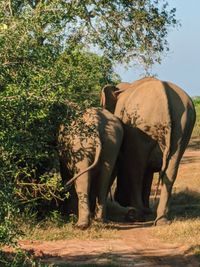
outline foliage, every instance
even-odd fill
[[[169,28],[177,25],[177,21],[175,17],[175,9],[169,9],[167,0],[158,1],[154,0],[133,1],[127,0],[96,1],[86,0],[72,0],[68,1],[58,0],[45,1],[41,0],[16,1],[9,1],[1,0],[1,29],[8,32],[12,31],[20,43],[26,41],[34,49],[30,52],[35,54],[35,49],[38,44],[45,44],[44,49],[50,57],[51,50],[54,49],[54,53],[59,53],[63,48],[70,47],[74,50],[77,43],[85,46],[96,47],[113,60],[121,61],[140,58],[146,61],[159,60],[159,54],[169,47],[166,40]],[[8,45],[8,50],[12,49],[15,44]],[[25,57],[30,55],[22,53],[21,60]],[[21,50],[21,46],[19,46],[17,51]],[[10,36],[10,41],[14,38]],[[57,46],[59,43],[63,47]],[[43,61],[45,65],[45,57]]]
[[[12,198],[13,194],[12,193],[13,189],[12,187],[12,183],[8,181],[7,182],[3,181],[3,177],[0,177],[0,201],[1,205],[0,212],[0,245],[10,244],[13,239],[16,235],[14,220],[14,218],[17,212],[17,210],[15,207],[14,199]]]
[[[44,267],[51,266],[48,264],[49,265],[41,263],[40,264],[40,260],[34,258],[37,258],[35,257],[34,257],[33,253],[24,251],[18,248],[11,253],[7,253],[3,251],[0,251],[0,266],[9,267],[29,267],[27,266],[33,267],[37,266],[38,267]],[[50,265],[52,266],[54,266],[54,265]]]
[[[196,114],[196,121],[195,126],[193,130],[192,136],[195,137],[199,137],[200,135],[200,97],[195,97],[197,98],[193,98],[193,102],[195,106]]]
[[[40,0],[14,1],[0,0],[0,139],[0,224],[0,242],[7,243],[14,237],[16,227],[12,223],[16,210],[16,200],[22,203],[29,203],[29,209],[46,206],[53,198],[55,203],[61,198],[60,194],[62,186],[58,172],[58,160],[55,141],[58,125],[64,121],[67,125],[80,111],[70,104],[72,100],[78,102],[78,106],[82,107],[96,103],[96,95],[101,86],[118,78],[113,71],[112,66],[113,61],[127,61],[140,58],[144,62],[148,64],[159,60],[160,55],[168,46],[166,41],[168,29],[176,25],[175,10],[170,10],[165,0],[162,5],[155,0],[133,1],[125,0],[109,1],[73,0],[69,1],[59,0]],[[98,56],[88,50],[98,50],[102,55]]]

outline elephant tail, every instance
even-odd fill
[[[166,170],[168,166],[170,153],[171,143],[171,131],[172,133],[171,124],[171,117],[168,102],[167,100],[167,110],[168,124],[165,131],[165,146],[163,148],[163,157],[161,169],[159,175],[158,182],[157,182],[155,191],[153,199],[155,203],[158,195],[158,193],[160,184],[163,180],[164,175]]]
[[[96,166],[99,160],[102,149],[102,147],[101,142],[99,142],[96,147],[94,162],[87,168],[84,170],[80,172],[69,180],[65,185],[64,188],[65,190],[69,188],[76,179],[85,173],[88,172]]]
[[[164,92],[166,100],[165,99],[166,103],[164,106],[166,107],[166,123],[164,131],[165,143],[164,147],[163,148],[163,158],[162,165],[159,177],[159,182],[160,184],[160,180],[164,179],[163,178],[163,176],[168,166],[170,153],[171,147],[171,143],[172,127],[172,123],[170,109],[168,97],[167,92],[167,88],[165,87],[169,86],[164,83]]]

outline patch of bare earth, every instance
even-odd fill
[[[98,266],[136,266],[155,267],[160,266],[195,267],[200,266],[195,257],[189,254],[190,247],[186,244],[171,244],[165,243],[153,236],[150,230],[152,223],[128,224],[121,223],[116,225],[118,232],[118,238],[113,239],[83,240],[70,240],[48,241],[20,241],[21,248],[32,252],[36,257],[41,259],[41,262],[49,264],[54,264],[54,266],[82,266],[87,265]],[[183,185],[187,185],[189,176],[192,175],[199,179],[200,167],[200,143],[194,140],[186,151],[182,160],[177,179],[181,179]],[[178,182],[177,188],[180,184]]]
[[[20,244],[21,248],[31,251],[36,257],[41,259],[41,262],[49,264],[55,264],[55,266],[61,266],[69,264],[70,266],[95,265],[103,266],[111,264],[111,266],[145,266],[143,267],[172,266],[197,267],[199,265],[196,259],[188,253],[189,249],[188,245],[168,244],[164,243],[154,237],[149,233],[148,228],[137,225],[126,224],[120,225],[118,226],[119,232],[119,239],[101,240],[70,240],[48,241],[21,241]]]

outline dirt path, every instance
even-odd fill
[[[56,266],[64,266],[64,264],[70,264],[66,266],[81,266],[85,265],[108,266],[112,264],[111,266],[124,266],[156,267],[161,266],[165,267],[174,266],[178,267],[182,266],[187,267],[199,267],[199,263],[192,256],[188,254],[189,247],[185,245],[175,245],[162,243],[157,239],[153,237],[149,234],[148,228],[142,228],[135,225],[119,225],[119,233],[120,239],[106,240],[90,240],[86,241],[78,240],[40,241],[36,241],[32,242],[28,241],[21,241],[20,244],[23,249],[34,251],[35,256],[40,258],[42,263],[53,264]]]
[[[112,263],[110,266],[127,266],[154,267],[161,266],[165,267],[174,266],[195,267],[200,266],[196,259],[188,254],[189,248],[187,245],[166,244],[157,239],[150,234],[149,224],[117,224],[118,236],[121,238],[106,240],[101,239],[95,240],[70,240],[48,241],[21,241],[20,245],[23,249],[30,250],[45,263],[50,264],[56,264],[53,266],[75,266],[92,265],[107,266]],[[179,171],[179,175],[184,184],[187,184],[183,181],[187,178],[188,173],[199,177],[200,163],[200,144],[194,140],[183,157]]]

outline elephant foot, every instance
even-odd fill
[[[75,227],[81,230],[86,230],[90,225],[90,223],[88,222],[83,223],[79,222],[81,223],[77,222],[75,225]]]
[[[152,208],[146,207],[144,207],[143,210],[144,215],[152,215],[153,213],[154,212],[150,209]]]
[[[99,223],[107,223],[108,222],[107,219],[99,217],[95,217],[95,221]]]
[[[131,207],[133,208],[130,208],[125,216],[125,221],[130,222],[144,222],[145,220],[145,218],[143,212],[140,211],[135,208]]]
[[[146,206],[143,210],[143,214],[145,219],[145,221],[153,221],[154,220],[156,216],[155,212],[153,212],[150,208],[146,208]]]
[[[162,217],[157,219],[154,221],[154,226],[161,226],[170,225],[171,224],[171,220],[168,220],[166,217]]]
[[[136,221],[137,215],[136,217],[137,212],[135,208],[130,208],[126,214],[125,217],[125,221],[129,222],[133,222]]]

